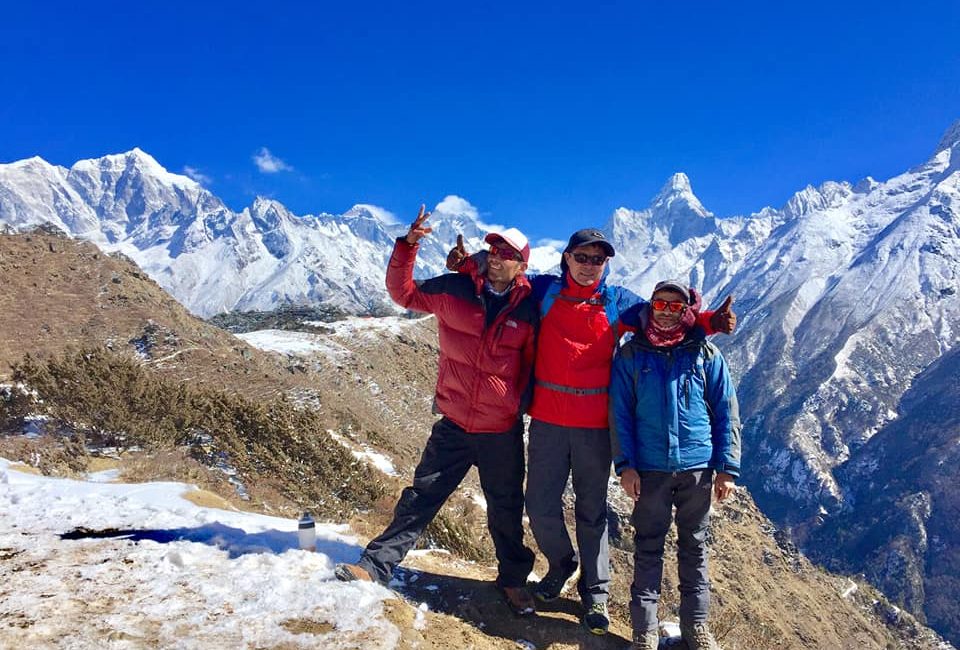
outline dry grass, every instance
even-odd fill
[[[8,466],[10,470],[26,474],[37,475],[42,475],[39,469],[35,467],[21,463],[12,463]]]
[[[182,495],[184,499],[200,507],[227,510],[237,510],[227,499],[208,491],[207,490],[190,490]]]
[[[92,456],[89,460],[87,467],[87,471],[91,473],[119,469],[121,465],[120,459],[100,456]]]

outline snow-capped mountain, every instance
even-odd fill
[[[127,153],[80,161],[68,169],[34,158],[0,166],[0,224],[17,231],[49,223],[74,237],[92,241],[105,250],[123,252],[194,313],[205,316],[232,310],[272,309],[284,305],[326,303],[353,312],[369,312],[392,308],[384,287],[385,269],[394,238],[406,231],[406,224],[391,223],[385,212],[371,205],[357,205],[341,215],[325,214],[296,216],[275,200],[260,198],[240,213],[231,212],[217,197],[190,178],[168,172],[145,152],[135,149]],[[475,209],[462,199],[449,196],[434,209],[430,222],[436,233],[423,242],[416,273],[421,278],[443,272],[446,254],[458,234],[463,234],[468,249],[479,250],[484,234],[494,227],[480,223]]]

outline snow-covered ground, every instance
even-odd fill
[[[110,484],[113,475],[100,473],[85,481],[44,477],[12,469],[10,462],[0,458],[0,622],[0,648],[227,648],[258,647],[391,648],[400,640],[400,632],[383,614],[383,601],[394,596],[389,590],[370,584],[337,582],[332,571],[336,562],[357,560],[361,549],[342,525],[317,525],[317,553],[298,550],[296,520],[196,506],[183,495],[197,488],[179,483]]]
[[[261,350],[295,356],[308,356],[314,354],[322,354],[332,359],[344,358],[351,354],[349,350],[331,341],[328,336],[303,332],[269,329],[237,334],[236,336],[250,345]]]
[[[346,319],[329,323],[318,321],[304,321],[304,325],[321,326],[333,330],[332,334],[324,334],[271,329],[236,334],[236,336],[250,345],[261,350],[294,356],[307,357],[314,355],[323,355],[333,361],[339,361],[352,355],[351,351],[337,340],[379,342],[385,332],[400,336],[405,329],[415,326],[420,320],[395,317],[368,318],[364,317],[351,317]]]

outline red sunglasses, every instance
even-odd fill
[[[495,245],[491,245],[488,253],[503,260],[522,262],[523,258],[521,254],[513,249],[508,247],[503,247]]]
[[[651,301],[652,308],[656,311],[666,311],[669,309],[670,312],[677,313],[684,311],[687,306],[685,303],[678,301],[669,301],[659,299]]]

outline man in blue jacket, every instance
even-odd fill
[[[720,501],[731,495],[740,470],[740,423],[738,403],[729,370],[719,350],[705,340],[702,328],[696,325],[701,296],[682,282],[670,280],[658,283],[647,309],[643,312],[636,336],[621,349],[614,363],[611,384],[610,421],[615,470],[626,493],[636,501],[631,519],[635,529],[634,580],[631,589],[631,616],[635,650],[656,650],[658,642],[657,606],[661,588],[664,543],[675,506],[678,535],[678,568],[681,599],[679,611],[682,636],[690,650],[715,650],[717,646],[708,626],[709,589],[706,542],[712,491]]]

